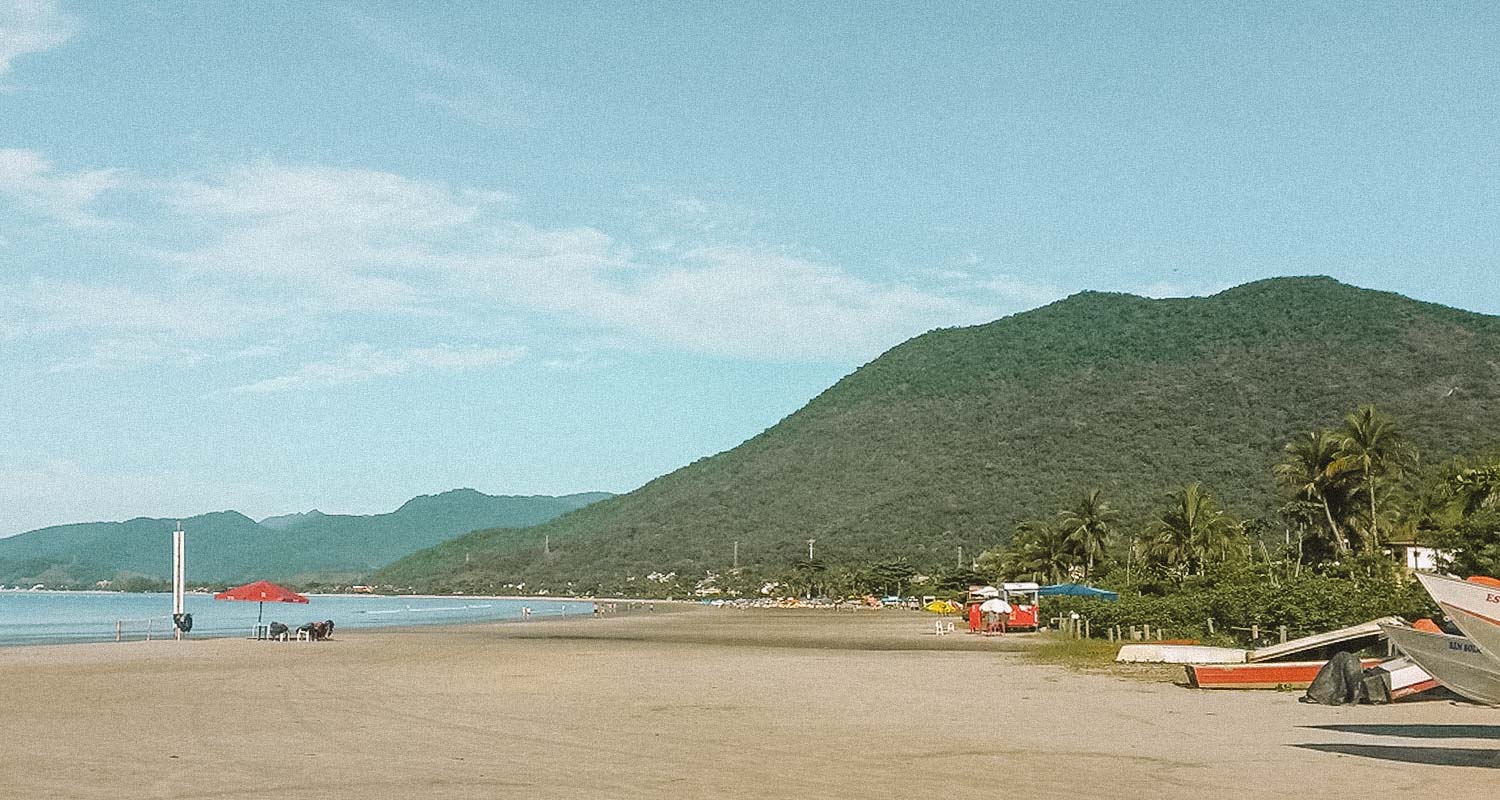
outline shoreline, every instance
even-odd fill
[[[106,619],[102,621],[77,623],[103,628],[101,632],[72,635],[60,634],[36,634],[32,639],[18,640],[0,638],[0,652],[29,647],[50,648],[104,644],[117,645],[163,641],[175,641],[169,622],[165,623],[159,635],[148,640],[135,633],[120,641],[113,639],[108,629],[116,620]],[[629,601],[566,597],[527,597],[472,595],[391,595],[314,593],[307,597],[349,599],[353,598],[444,600],[464,601],[487,600],[523,603],[576,605],[586,603],[633,603],[643,606],[656,603],[673,605],[675,601]],[[360,631],[435,628],[496,623],[556,620],[593,615],[583,612],[570,614],[551,611],[536,611],[530,617],[513,616],[473,619],[455,619],[414,622],[406,620],[396,624],[356,625],[345,623],[342,634]],[[102,590],[21,590],[16,594],[31,595],[130,596],[169,596],[170,593],[157,592],[139,593]],[[243,633],[229,630],[211,632],[203,631],[186,635],[182,641],[204,641],[247,638]],[[149,619],[170,621],[170,613],[150,614]],[[140,622],[149,617],[130,617],[127,621]],[[629,605],[614,614],[629,613]],[[200,598],[206,593],[187,593]]]

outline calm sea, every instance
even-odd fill
[[[118,621],[125,640],[171,637],[171,594],[133,594],[102,592],[56,592],[0,591],[0,645],[78,642],[115,640]],[[309,595],[309,604],[265,603],[263,620],[283,622],[293,628],[312,620],[333,620],[337,629],[460,623],[521,618],[523,606],[531,609],[533,619],[592,614],[591,602],[539,599],[515,600],[469,597]],[[257,619],[258,603],[213,600],[210,594],[188,594],[185,599],[185,610],[193,616],[192,637],[248,636]]]

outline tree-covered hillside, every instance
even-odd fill
[[[920,566],[956,563],[960,546],[971,555],[1006,539],[1019,520],[1048,513],[1087,487],[1103,487],[1128,520],[1141,520],[1164,491],[1199,480],[1239,515],[1269,514],[1281,503],[1271,471],[1290,435],[1336,424],[1351,409],[1370,402],[1402,420],[1409,437],[1429,459],[1484,450],[1500,441],[1500,319],[1347,286],[1323,277],[1255,282],[1208,298],[1155,300],[1090,292],[982,326],[934,331],[901,344],[848,376],[780,423],[730,451],[703,459],[630,492],[529,530],[479,531],[401,560],[376,576],[384,582],[442,588],[528,581],[534,586],[621,589],[653,572],[698,575],[727,568],[738,540],[741,565],[780,568],[804,557],[811,537],[819,560],[833,563],[905,558]]]
[[[610,495],[593,493],[556,497],[490,496],[469,488],[414,498],[392,513],[373,515],[330,515],[315,511],[254,521],[235,511],[216,512],[183,519],[188,545],[187,573],[190,580],[212,582],[259,578],[310,578],[330,574],[365,574],[395,559],[479,527],[536,525]],[[44,528],[0,540],[0,583],[44,583],[50,586],[73,585],[124,576],[168,577],[171,569],[171,536],[177,520],[139,518],[124,522],[95,522]]]

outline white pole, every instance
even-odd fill
[[[184,614],[185,568],[185,534],[179,521],[176,529],[173,533],[173,615]],[[177,638],[181,639],[181,630],[177,629],[174,621],[174,630]]]

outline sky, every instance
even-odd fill
[[[987,322],[1090,289],[1163,296],[1201,295],[1266,276],[1316,274],[1490,314],[1499,313],[1500,7],[1489,4],[951,3],[167,3],[0,0],[0,536],[64,522],[239,510],[254,517],[318,508],[334,514],[389,511],[411,496],[466,486],[501,495],[627,489],[756,435],[883,350],[932,328]]]

